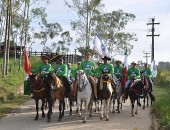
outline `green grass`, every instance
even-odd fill
[[[28,96],[17,96],[11,100],[4,101],[0,101],[0,118],[4,117],[7,113],[9,113],[13,110],[19,105],[29,100],[31,98]]]
[[[2,77],[2,71],[0,67],[0,118],[1,118],[6,115],[5,114],[9,113],[19,105],[30,99],[30,96],[18,95],[15,94],[18,88],[23,87],[24,81],[24,73],[23,62],[20,71],[18,65],[19,64],[19,60],[17,58],[17,62],[15,66],[14,65],[14,59],[12,58],[9,63],[10,67],[8,75],[4,77]],[[41,61],[39,57],[29,57],[30,61],[33,68],[37,68]],[[0,63],[2,63],[2,58],[0,58]]]
[[[156,112],[158,116],[162,127],[166,129],[164,130],[169,130],[170,128],[170,84],[166,84],[169,83],[170,79],[170,75],[166,72],[162,72],[162,73],[158,75],[157,79],[158,79],[156,83],[156,87],[154,91],[155,91],[156,100],[153,105],[154,105],[155,112]]]

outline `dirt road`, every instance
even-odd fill
[[[99,115],[99,113],[93,113],[93,117],[88,117],[87,119],[87,123],[85,124],[82,123],[82,117],[77,117],[77,115],[75,112],[75,106],[74,109],[72,117],[68,115],[68,110],[66,110],[65,116],[61,122],[58,122],[58,106],[55,106],[53,116],[52,114],[52,119],[50,123],[47,123],[46,118],[45,119],[41,118],[41,114],[40,112],[40,117],[38,121],[34,121],[35,113],[35,105],[33,100],[31,100],[27,102],[20,106],[18,110],[14,111],[10,114],[0,120],[0,130],[81,130],[132,130],[151,130],[152,119],[152,115],[150,113],[150,108],[146,108],[145,110],[142,110],[142,107],[139,107],[138,115],[132,117],[130,112],[131,110],[129,101],[123,104],[123,108],[120,113],[110,113],[110,121],[100,120]]]

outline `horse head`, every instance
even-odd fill
[[[84,71],[83,70],[79,70],[78,72],[77,70],[77,76],[78,86],[78,90],[79,92],[83,91],[88,83],[89,83],[86,75]]]
[[[50,86],[52,90],[56,90],[60,88],[62,85],[61,86],[62,83],[60,79],[58,78],[54,72],[50,72],[47,77],[47,81]]]

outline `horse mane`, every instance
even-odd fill
[[[54,74],[53,73],[54,78],[53,76],[56,88],[58,88],[58,89],[62,87],[62,83],[61,79]]]

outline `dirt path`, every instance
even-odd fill
[[[99,113],[93,113],[93,117],[89,118],[88,116],[87,120],[87,123],[85,124],[82,123],[82,117],[77,117],[76,113],[75,112],[75,106],[74,109],[72,117],[68,115],[68,110],[66,110],[65,116],[61,122],[58,122],[58,106],[55,106],[54,111],[51,122],[49,123],[46,122],[46,118],[44,119],[41,118],[41,114],[40,112],[40,117],[38,121],[34,121],[35,113],[35,105],[33,100],[30,100],[24,104],[19,107],[19,109],[10,114],[0,120],[0,130],[81,130],[132,130],[151,130],[152,120],[152,116],[150,113],[150,108],[146,108],[144,111],[140,106],[139,108],[138,115],[132,117],[130,112],[131,110],[129,101],[123,104],[123,108],[120,113],[110,113],[110,121],[100,120],[99,115]]]

